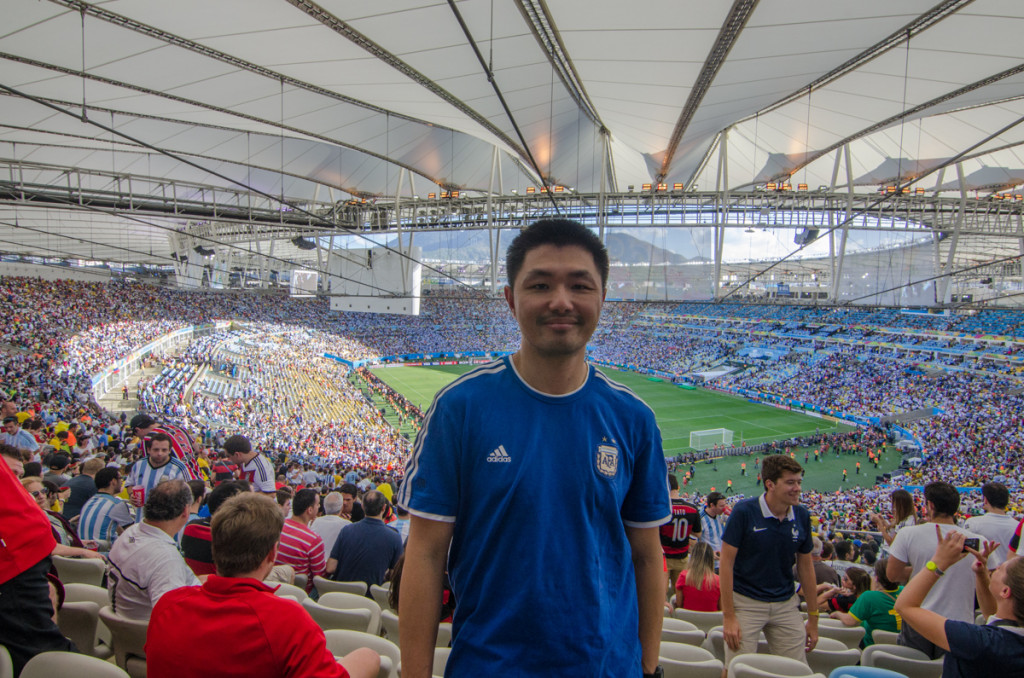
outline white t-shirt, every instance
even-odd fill
[[[972,517],[965,522],[965,528],[983,536],[985,540],[998,542],[1000,546],[990,557],[988,561],[988,569],[995,569],[1009,557],[1009,551],[1008,544],[1014,535],[1019,521],[1013,517],[1003,514],[987,513],[983,515]]]
[[[975,576],[970,568],[974,558],[969,556],[950,567],[937,581],[925,598],[922,607],[950,619],[970,623],[974,622]],[[912,576],[918,574],[932,558],[938,543],[935,523],[926,523],[903,528],[897,534],[890,548],[891,556],[912,566]],[[953,525],[939,524],[944,537],[951,530],[961,531],[969,538],[981,538],[977,534]]]
[[[321,537],[326,551],[329,555],[342,529],[351,524],[351,521],[336,515],[326,515],[316,518],[310,525],[310,529]]]

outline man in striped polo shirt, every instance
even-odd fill
[[[107,548],[112,544],[120,533],[134,522],[126,503],[117,497],[123,487],[119,470],[113,467],[107,467],[99,470],[94,477],[98,492],[87,501],[81,510],[78,530],[80,538],[84,540],[94,540],[102,543],[106,542]]]
[[[272,462],[266,457],[253,450],[248,438],[240,434],[236,434],[229,437],[224,443],[224,448],[230,461],[238,466],[240,479],[248,481],[254,491],[266,494],[272,494],[276,493],[275,472]]]
[[[319,499],[317,491],[313,489],[303,489],[296,492],[292,502],[292,516],[285,520],[275,565],[291,565],[297,574],[307,575],[307,592],[313,588],[314,576],[324,576],[326,564],[325,548],[321,538],[308,525],[316,518],[319,507]]]
[[[147,456],[135,463],[132,467],[127,480],[128,492],[133,505],[137,507],[135,522],[140,523],[143,517],[143,507],[150,491],[163,481],[176,479],[189,480],[191,475],[183,461],[172,455],[171,448],[171,438],[165,433],[153,433],[148,438]]]

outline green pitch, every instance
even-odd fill
[[[606,369],[611,378],[629,387],[648,403],[654,411],[663,436],[665,456],[690,453],[689,436],[691,431],[721,428],[732,429],[734,445],[742,441],[752,444],[783,439],[816,432],[849,431],[851,427],[836,424],[826,420],[750,402],[743,398],[702,389],[686,390],[664,382],[649,380],[646,376]],[[873,485],[876,475],[896,469],[900,460],[900,454],[893,449],[886,452],[880,469],[876,469],[862,456],[841,456],[827,455],[818,464],[810,452],[810,463],[804,464],[804,449],[796,450],[797,460],[807,468],[805,488],[826,491]],[[374,373],[425,411],[438,391],[469,370],[472,366],[410,367],[375,368]],[[751,457],[724,458],[716,464],[697,463],[695,479],[683,491],[708,493],[712,487],[724,493],[728,479],[732,479],[734,492],[749,495],[757,492],[756,471]],[[740,463],[746,461],[747,476],[741,475]],[[842,470],[848,470],[848,482],[842,483]],[[856,473],[856,461],[861,463],[860,475]]]

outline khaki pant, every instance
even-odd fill
[[[799,609],[799,596],[795,594],[791,599],[781,602],[765,602],[756,600],[734,593],[734,607],[741,634],[740,648],[734,652],[725,643],[725,666],[728,667],[733,657],[741,654],[756,653],[761,631],[765,634],[771,654],[788,657],[806,663],[806,634],[805,623]]]
[[[687,568],[688,555],[684,555],[683,557],[679,558],[666,557],[666,561],[668,569],[668,597],[670,598],[676,594],[676,584],[681,572]]]

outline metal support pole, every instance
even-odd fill
[[[719,208],[716,212],[714,259],[713,299],[717,301],[721,295],[721,274],[724,244],[725,227],[728,219],[728,137],[729,129],[727,128],[722,134],[720,139],[716,190],[718,194]]]
[[[964,177],[962,163],[956,163],[957,179],[960,191],[960,203],[952,237],[945,263],[943,276],[940,280],[940,286],[938,300],[943,306],[950,303],[952,288],[952,270],[959,243],[960,233],[966,214],[967,188]]]
[[[496,145],[492,149],[492,157],[491,168],[486,199],[486,209],[487,217],[486,226],[488,234],[490,267],[490,290],[492,295],[496,293],[497,281],[497,269],[498,265],[497,254],[494,244],[494,230],[493,207],[494,186],[496,177],[496,172],[500,171],[499,151]]]
[[[841,231],[834,277],[832,283],[832,298],[834,302],[838,303],[845,259],[845,254],[853,209],[854,197],[854,184],[852,170],[852,163],[849,144],[843,146],[843,155],[847,184],[847,195],[846,206]]]

